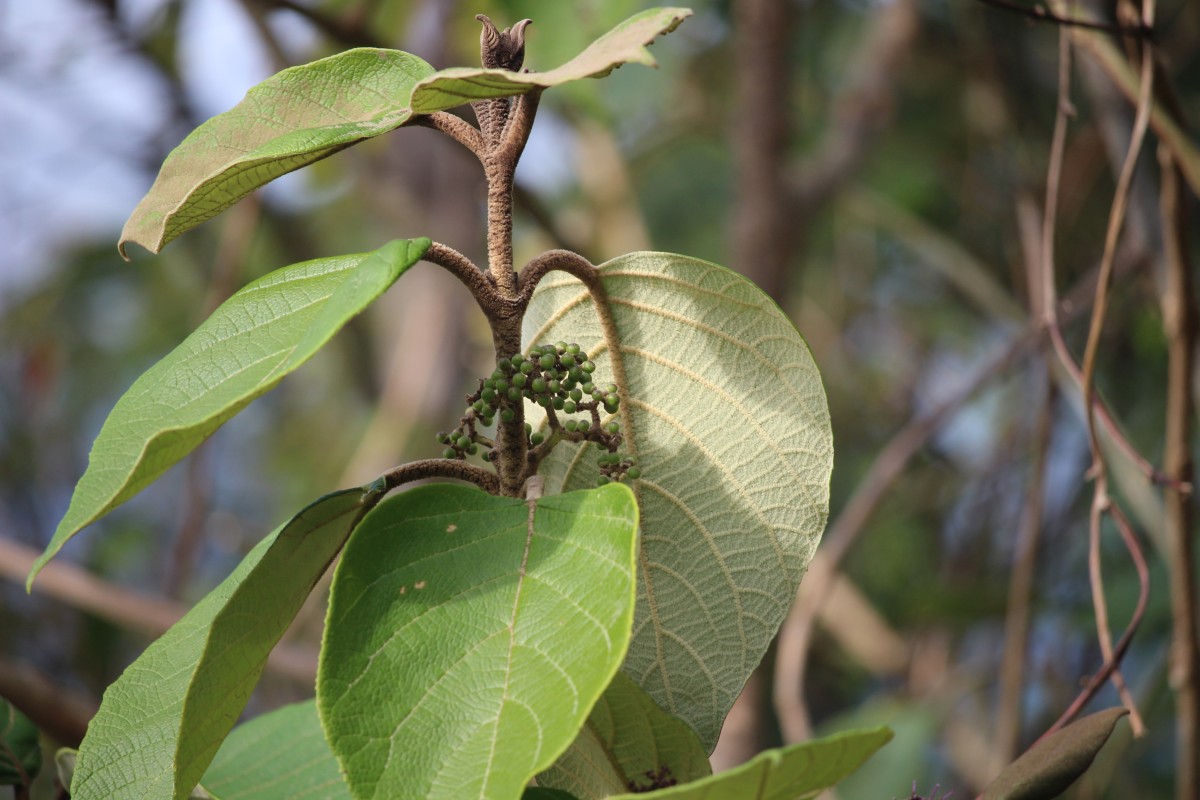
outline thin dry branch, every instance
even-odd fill
[[[1193,470],[1191,448],[1192,438],[1193,376],[1197,320],[1186,233],[1188,223],[1182,177],[1170,148],[1161,144],[1158,149],[1162,180],[1160,205],[1165,251],[1165,279],[1160,300],[1168,349],[1168,367],[1163,470],[1181,485],[1191,485]],[[1195,565],[1193,499],[1190,491],[1170,488],[1164,494],[1164,531],[1168,548],[1167,564],[1173,624],[1169,682],[1176,695],[1176,796],[1181,799],[1200,793],[1200,652]]]
[[[1130,714],[1131,725],[1135,736],[1145,735],[1145,726],[1114,658],[1100,563],[1100,540],[1102,518],[1116,506],[1108,492],[1108,468],[1098,435],[1094,400],[1096,364],[1108,306],[1117,247],[1126,215],[1129,191],[1148,125],[1153,96],[1154,61],[1152,45],[1143,43],[1141,89],[1129,148],[1118,179],[1110,211],[1094,304],[1082,366],[1082,386],[1092,464],[1094,491],[1090,522],[1089,549],[1089,571],[1100,646],[1106,660],[1114,663],[1112,675],[1113,684]],[[1144,0],[1143,19],[1146,24],[1153,24],[1154,0]]]
[[[1142,550],[1131,525],[1118,505],[1112,505],[1108,512],[1116,525],[1130,555],[1139,579],[1139,597],[1129,623],[1114,647],[1111,657],[1107,658],[1100,668],[1087,682],[1083,690],[1057,720],[1038,738],[1039,742],[1069,723],[1111,677],[1123,658],[1143,617],[1149,596],[1149,572]]]
[[[779,635],[774,686],[775,706],[785,741],[794,742],[806,739],[810,730],[806,705],[802,694],[807,656],[816,616],[827,601],[835,581],[840,562],[910,460],[939,428],[986,383],[1001,374],[1044,341],[1048,330],[1039,318],[1029,322],[1024,332],[1013,339],[1005,351],[984,368],[958,393],[922,417],[914,418],[889,440],[830,526],[804,580],[803,587],[782,626]],[[1069,322],[1087,312],[1094,295],[1090,290],[1095,274],[1090,272],[1066,293],[1055,312],[1056,319]]]

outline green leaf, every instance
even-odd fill
[[[418,82],[413,90],[411,103],[415,113],[428,114],[478,100],[524,94],[536,89],[543,89],[586,78],[600,78],[626,62],[653,66],[657,64],[646,47],[658,36],[671,32],[693,12],[689,8],[651,8],[626,20],[594,42],[573,59],[555,69],[545,72],[514,72],[500,69],[456,68],[442,70]]]
[[[330,494],[316,501],[254,548],[233,573],[152,645],[109,688],[80,748],[72,791],[74,800],[139,798],[183,798],[195,786],[245,706],[272,649],[363,514],[382,497],[382,484]]]
[[[31,720],[17,710],[8,700],[0,698],[0,786],[6,785],[29,786],[40,771],[42,759],[38,730]]]
[[[741,766],[701,780],[653,792],[653,796],[674,800],[802,800],[813,797],[830,788],[861,765],[874,753],[892,738],[891,730],[880,728],[846,732],[784,748],[765,751]],[[645,795],[637,793],[615,796],[611,800],[634,800]]]
[[[223,304],[178,347],[142,375],[115,405],[93,445],[87,470],[76,486],[68,510],[43,554],[36,561],[27,580],[28,589],[41,568],[78,531],[139,492],[252,401],[304,363],[346,323],[380,295],[425,254],[429,239],[395,240],[372,253],[307,261],[278,270],[244,287]]]
[[[153,186],[135,209],[122,232],[119,248],[123,256],[131,241],[157,253],[174,238],[219,213],[255,189],[284,174],[317,161],[361,141],[395,129],[413,117],[408,101],[416,83],[434,72],[432,67],[416,56],[393,50],[361,48],[284,70],[251,89],[236,107],[205,122],[188,136],[166,159]]]
[[[818,371],[803,339],[774,302],[744,278],[717,265],[673,254],[635,252],[599,267],[618,336],[625,380],[614,370],[611,351],[587,291],[573,278],[554,272],[538,287],[525,318],[523,339],[527,345],[563,339],[581,344],[597,363],[596,381],[622,383],[621,426],[626,448],[638,456],[642,477],[631,482],[640,510],[639,598],[633,640],[623,669],[666,710],[692,725],[710,751],[727,712],[781,624],[826,523],[833,452],[828,407]],[[548,493],[595,485],[598,473],[593,450],[560,443],[541,468]]]
[[[1129,712],[1126,708],[1119,707],[1104,710],[1080,719],[1040,741],[1006,768],[982,793],[980,800],[1050,800],[1059,796],[1086,771],[1110,736],[1118,720]]]
[[[324,736],[314,700],[290,705],[260,716],[234,729],[219,750],[203,779],[204,786],[221,800],[304,800],[350,800],[350,792],[341,776],[337,762]]]
[[[70,787],[72,782],[76,766],[78,751],[71,748],[60,748],[56,753],[55,760],[56,772],[60,784],[64,787]],[[213,796],[202,786],[198,785],[188,794],[188,800],[214,800]]]
[[[597,704],[573,744],[550,769],[538,776],[538,785],[567,790],[583,800],[609,797],[635,788],[643,789],[669,778],[681,784],[712,775],[707,754],[694,732],[684,723],[668,714],[626,675],[618,673]]]
[[[628,642],[634,603],[637,508],[631,491],[619,485],[530,501],[492,496],[468,487],[439,485],[416,488],[384,503],[368,515],[347,548],[335,573],[318,678],[318,704],[329,741],[356,798],[511,798],[567,748],[622,661]]]

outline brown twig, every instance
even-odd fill
[[[1160,143],[1157,151],[1161,168],[1161,213],[1165,254],[1165,278],[1160,299],[1168,351],[1168,364],[1164,443],[1164,471],[1182,485],[1191,486],[1193,467],[1191,448],[1192,437],[1193,375],[1197,321],[1186,234],[1188,221],[1182,184],[1183,179],[1170,148]],[[1168,488],[1164,494],[1164,531],[1168,549],[1167,564],[1172,615],[1172,638],[1169,682],[1175,693],[1176,717],[1176,796],[1182,800],[1200,793],[1200,650],[1194,551],[1193,499],[1190,491]]]
[[[1107,620],[1107,609],[1100,564],[1100,532],[1103,516],[1115,507],[1108,490],[1108,468],[1098,435],[1094,401],[1096,363],[1107,310],[1117,246],[1126,214],[1129,190],[1148,125],[1153,95],[1153,48],[1145,42],[1142,53],[1142,84],[1130,144],[1118,178],[1111,207],[1089,330],[1082,365],[1082,389],[1092,461],[1094,488],[1092,508],[1090,515],[1089,568],[1100,646],[1106,660],[1113,661],[1113,648]],[[1112,676],[1113,684],[1129,712],[1135,737],[1145,734],[1144,724],[1119,669],[1119,662],[1115,662]],[[1143,20],[1148,24],[1153,22],[1154,0],[1144,0]]]
[[[471,259],[448,245],[433,241],[423,257],[427,261],[445,269],[465,285],[481,308],[486,312],[504,314],[508,305],[499,295],[489,278]]]
[[[785,741],[801,741],[808,737],[809,724],[802,692],[808,649],[817,615],[832,590],[840,562],[910,460],[949,417],[983,386],[1033,349],[1048,333],[1041,320],[1032,320],[1022,334],[1013,339],[1005,351],[980,371],[963,389],[923,416],[912,420],[893,436],[881,451],[830,526],[804,580],[803,594],[799,595],[780,630],[774,688],[775,703]],[[1093,278],[1090,274],[1081,279],[1058,304],[1056,319],[1070,321],[1087,312],[1094,295],[1088,289]]]
[[[440,131],[461,144],[473,154],[482,161],[485,151],[485,147],[483,137],[479,130],[467,120],[445,111],[440,111],[432,114],[418,116],[413,119],[412,124],[430,128]]]
[[[517,279],[517,289],[521,307],[527,306],[538,283],[551,271],[562,271],[580,280],[596,299],[593,291],[599,284],[599,274],[595,266],[582,256],[569,250],[551,250],[543,253],[530,261],[521,271]]]
[[[1068,724],[1111,677],[1123,658],[1143,617],[1149,596],[1149,571],[1135,533],[1120,507],[1114,504],[1110,507],[1109,512],[1129,552],[1139,578],[1139,597],[1130,621],[1122,635],[1113,648],[1111,656],[1105,660],[1100,669],[1090,678],[1082,691],[1058,719],[1039,738],[1035,744]]]
[[[479,466],[455,459],[426,459],[405,464],[390,470],[381,477],[387,489],[393,489],[405,483],[430,478],[446,478],[472,483],[490,494],[500,494],[499,478],[492,472]]]
[[[840,563],[890,489],[913,457],[946,420],[983,386],[1005,371],[1040,340],[1042,328],[1032,324],[1024,334],[1015,338],[1004,352],[981,370],[958,392],[921,417],[915,418],[888,441],[827,531],[805,578],[805,596],[794,603],[780,631],[774,686],[775,705],[785,743],[799,742],[807,738],[811,729],[802,693],[808,649],[818,611],[829,595]]]
[[[977,0],[984,4],[1018,14],[1040,22],[1046,22],[1068,28],[1073,27],[1147,39],[1155,37],[1155,30],[1146,23],[1131,26],[1098,22],[1091,20],[1059,16],[1051,12],[1042,5],[1029,6],[1010,0]]]

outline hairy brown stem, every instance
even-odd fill
[[[482,309],[489,315],[503,313],[504,303],[485,273],[466,256],[445,244],[433,242],[424,255],[424,260],[442,267],[453,275],[466,286]]]
[[[393,489],[405,483],[434,477],[459,480],[472,483],[491,494],[499,494],[499,480],[495,474],[481,467],[456,459],[426,459],[408,463],[390,470],[381,477],[387,490]]]
[[[467,121],[455,115],[442,111],[427,115],[422,115],[413,120],[413,124],[431,128],[439,131],[449,136],[469,150],[478,158],[482,160],[485,152],[484,138],[479,130]]]

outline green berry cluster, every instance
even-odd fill
[[[637,464],[636,456],[630,455],[623,455],[619,453],[605,450],[597,459],[600,469],[600,476],[597,481],[598,485],[602,486],[615,481],[633,480],[641,477],[641,471]]]
[[[527,422],[525,426],[531,462],[537,462],[557,440],[595,443],[604,453],[601,457],[601,484],[630,477],[635,478],[640,474],[631,457],[619,455],[616,451],[622,440],[619,423],[615,420],[601,424],[600,411],[615,415],[620,409],[619,389],[615,384],[597,385],[592,378],[596,365],[577,343],[559,342],[532,347],[527,353],[501,358],[491,376],[480,381],[478,390],[466,398],[469,407],[454,432],[438,434],[438,441],[447,446],[443,454],[445,458],[463,458],[485,448],[482,457],[486,462],[495,443],[476,431],[476,426],[490,427],[498,418],[503,422],[512,422],[525,399],[545,408],[550,428],[550,442],[544,433],[534,431]],[[582,418],[570,418],[575,414],[587,415]]]

